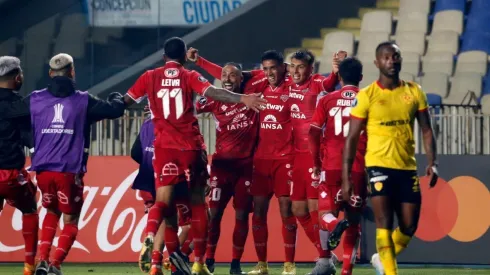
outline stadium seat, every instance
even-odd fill
[[[438,105],[442,105],[442,97],[436,94],[432,94],[428,93],[427,96],[427,100],[429,105],[431,106]]]
[[[404,13],[400,13],[398,20],[396,32],[397,34],[400,32],[420,32],[426,34],[428,29],[428,18],[427,14],[420,12],[414,11],[416,12]]]
[[[483,76],[486,74],[487,70],[488,56],[486,52],[480,51],[469,51],[467,52],[463,52],[458,55],[458,59],[456,65],[455,73],[462,72],[470,72],[477,73]]]
[[[404,72],[401,72],[400,75],[400,79],[401,79],[405,81],[415,81],[415,76],[412,74]]]
[[[488,23],[490,20],[490,12],[486,11],[482,11],[476,10],[473,6],[468,17],[466,27],[466,31],[490,32],[490,26]]]
[[[86,16],[80,13],[70,14],[63,17],[60,30],[55,44],[54,51],[55,53],[64,52],[69,53],[72,57],[77,58],[83,58],[85,54],[85,43],[88,33],[89,29],[86,25]]]
[[[222,87],[222,84],[220,79],[216,79],[213,81],[213,85],[217,87]]]
[[[449,83],[449,79],[447,75],[442,73],[427,73],[422,77],[421,78],[421,83],[420,83],[423,90],[427,93],[434,94],[444,98],[446,97],[448,93]]]
[[[452,54],[448,52],[435,52],[433,53],[428,53],[426,56],[422,57],[422,68],[424,73],[431,73],[435,72],[444,73],[449,76],[452,75],[453,71],[454,59]]]
[[[451,31],[455,32],[459,35],[461,35],[463,30],[463,12],[456,10],[448,10],[446,11],[441,11],[435,14],[432,30],[432,33],[443,31]]]
[[[445,104],[466,104],[470,103],[471,93],[475,93],[474,94],[478,99],[480,97],[482,89],[482,78],[480,74],[474,73],[459,73],[454,76],[451,84],[451,88],[448,97],[443,100]],[[471,102],[470,106],[478,103],[476,102]]]
[[[466,0],[436,0],[434,10],[435,13],[448,10],[455,10],[460,11],[464,13],[465,8]]]
[[[285,62],[290,62],[292,57],[294,53],[295,52],[291,52],[287,54],[287,56],[286,54],[284,58]]]
[[[383,32],[361,32],[361,37],[359,42],[358,53],[359,54],[361,54],[370,53],[374,61],[376,47],[381,43],[389,40],[389,33]]]
[[[484,85],[482,93],[484,95],[490,94],[490,71],[487,71],[487,75],[484,78]]]
[[[480,103],[482,107],[481,110],[484,115],[490,115],[490,94],[486,94],[488,95],[485,95],[481,98]]]
[[[431,0],[400,0],[400,3],[399,14],[414,12],[420,12],[425,14],[425,15],[429,14]]]
[[[378,73],[379,71],[377,67],[375,66],[374,62],[375,58],[373,54],[371,53],[360,53],[358,56],[358,58],[361,62],[363,65],[363,72],[366,73]]]
[[[363,88],[368,86],[373,83],[373,82],[378,80],[379,76],[379,73],[376,73],[372,72],[370,73],[363,73],[363,78],[359,85],[360,88]]]
[[[438,32],[434,32],[430,35],[428,44],[428,48],[427,53],[441,52],[449,52],[455,55],[458,53],[459,43],[459,37],[457,33],[453,31],[440,31]]]
[[[488,12],[490,9],[490,1],[486,0],[471,0],[472,2],[471,12],[476,11],[483,11],[488,13]]]
[[[402,68],[402,72],[408,73],[416,77],[419,75],[420,69],[420,55],[417,53],[410,52],[406,52],[402,51],[403,63]]]
[[[463,41],[461,49],[462,52],[469,51],[483,51],[487,53],[488,54],[490,54],[490,33],[486,33],[478,31],[466,31],[463,35]],[[487,23],[487,25],[490,25],[490,24]]]
[[[331,57],[332,53],[336,52],[341,49],[345,50],[350,55],[352,55],[354,51],[354,36],[351,32],[339,31],[330,33],[325,37],[323,45],[322,56],[327,57]]]
[[[392,14],[387,11],[373,11],[365,14],[362,19],[361,28],[361,34],[365,32],[383,32],[391,34],[392,30]]]
[[[398,32],[396,36],[396,42],[398,46],[399,46],[403,56],[406,52],[410,52],[419,54],[420,55],[424,55],[425,51],[425,34],[421,32]]]

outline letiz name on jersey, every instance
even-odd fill
[[[180,87],[180,79],[163,79],[161,85],[165,87]]]
[[[247,127],[253,124],[253,122],[248,120],[247,116],[245,114],[241,113],[239,113],[232,119],[231,123],[226,126],[228,131],[236,130]]]
[[[277,120],[275,116],[271,114],[268,115],[264,117],[262,124],[261,122],[261,128],[264,129],[281,130],[283,129],[281,124],[277,122]]]

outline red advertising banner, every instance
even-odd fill
[[[67,262],[133,262],[137,261],[147,217],[144,213],[143,201],[131,187],[133,181],[138,171],[136,163],[129,157],[95,157],[90,158],[88,165],[88,172],[84,178],[85,183],[84,194],[85,200],[79,223],[79,233],[76,241],[67,258]],[[0,214],[0,262],[18,262],[23,261],[23,240],[21,232],[22,223],[21,212],[5,204],[4,209]],[[281,230],[282,221],[279,215],[279,206],[275,198],[270,205],[268,221],[269,232],[268,257],[271,262],[284,262],[284,254]],[[234,222],[234,210],[230,203],[225,212],[222,223],[221,234],[215,259],[219,262],[231,262],[232,237]],[[307,238],[302,228],[298,225],[298,233],[296,255],[297,262],[312,262],[318,256],[315,248]],[[257,260],[253,243],[253,237],[250,229],[242,262],[253,262]],[[47,211],[41,207],[41,202],[38,198],[40,227]],[[341,245],[335,252],[342,259]],[[55,247],[57,243],[57,237],[54,242]],[[63,226],[61,221],[59,231]]]

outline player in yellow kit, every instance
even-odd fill
[[[350,180],[350,174],[355,155],[360,133],[365,128],[368,137],[367,150],[365,158],[369,181],[368,188],[376,222],[376,245],[378,253],[373,255],[372,262],[378,274],[393,275],[398,274],[396,256],[406,248],[417,228],[419,218],[421,202],[420,188],[416,168],[414,134],[413,127],[416,118],[422,131],[424,146],[428,159],[427,175],[431,177],[430,185],[434,186],[438,179],[436,156],[436,147],[431,124],[426,95],[418,84],[401,80],[399,74],[401,67],[402,59],[399,47],[395,43],[385,42],[377,46],[375,63],[380,73],[378,81],[374,82],[360,91],[355,100],[351,111],[350,128],[344,149],[342,187],[343,199],[348,202],[352,188]],[[393,231],[394,214],[397,215],[399,227]]]

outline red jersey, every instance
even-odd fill
[[[359,91],[359,87],[348,85],[339,90],[331,93],[321,98],[319,102],[311,122],[311,126],[320,128],[324,128],[323,151],[322,170],[342,170],[342,158],[345,141],[348,134],[351,107],[354,99]],[[356,157],[351,171],[359,172],[363,172],[365,167],[364,158],[366,150],[367,137],[364,130],[361,135],[357,149]]]
[[[266,109],[260,112],[260,125],[259,140],[255,157],[261,159],[282,159],[293,153],[293,142],[292,125],[288,103],[289,97],[289,86],[290,78],[286,78],[278,87],[267,86],[263,91],[256,91],[263,93],[263,97],[267,100]]]
[[[155,128],[155,147],[185,150],[198,150],[205,149],[204,140],[200,132],[198,121],[194,114],[193,91],[203,96],[206,89],[212,85],[196,71],[190,71],[186,69],[180,64],[176,62],[167,62],[165,66],[152,70],[147,71],[139,77],[135,84],[130,88],[127,94],[137,102],[140,102],[147,94]]]
[[[290,108],[290,115],[292,119],[295,153],[309,153],[309,147],[308,134],[312,118],[316,108],[318,100],[329,92],[333,91],[337,82],[337,76],[332,73],[327,77],[317,74],[310,77],[306,82],[301,85],[299,85],[292,83],[289,87],[289,97],[288,104]]]
[[[216,143],[215,152],[212,158],[223,159],[236,159],[251,157],[257,143],[258,127],[258,119],[259,115],[254,111],[241,104],[224,103],[210,99],[202,96],[196,103],[196,108],[198,113],[208,112],[212,113],[216,122]]]

